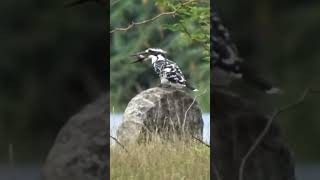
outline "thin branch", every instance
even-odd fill
[[[193,138],[198,141],[202,144],[210,148],[210,144],[208,144],[202,140],[192,135],[192,139]]]
[[[243,158],[242,158],[239,170],[239,175],[238,179],[241,180],[243,180],[243,174],[245,166],[246,163],[249,157],[253,152],[265,136],[270,128],[273,121],[282,113],[304,102],[305,99],[308,94],[313,93],[320,93],[320,91],[316,90],[312,90],[308,88],[306,88],[303,93],[301,97],[295,102],[291,104],[285,105],[287,106],[282,107],[277,110],[273,112],[266,125],[262,132],[260,134],[250,148]]]
[[[188,112],[191,108],[195,102],[196,98],[201,96],[202,95],[206,93],[207,89],[205,90],[200,94],[194,97],[193,101],[187,109],[184,115],[183,126],[182,124],[182,129],[184,132],[184,128],[187,115]]]
[[[139,25],[148,23],[154,21],[160,17],[166,15],[170,15],[174,16],[176,13],[176,9],[175,11],[162,13],[150,19],[139,22],[133,22],[126,27],[124,28],[116,28],[109,32],[112,33],[113,33],[117,31],[127,31],[136,25]]]
[[[187,109],[184,115],[184,118],[182,126],[182,130],[184,131],[184,128],[187,115],[188,112],[191,108],[195,102],[195,101],[197,97],[198,96],[195,96],[192,103],[190,105]]]
[[[127,149],[126,149],[124,145],[123,145],[114,137],[110,135],[110,139],[111,138],[118,144],[128,153],[129,153]]]
[[[156,16],[153,17],[153,18],[139,22],[130,22],[132,23],[127,26],[128,27],[116,28],[110,31],[110,34],[115,32],[118,31],[127,31],[135,26],[149,23],[154,21],[159,18],[163,16],[174,16],[176,15],[178,10],[185,5],[196,1],[192,0],[190,1],[188,1],[182,4],[181,5],[180,7],[174,10],[175,11],[161,13]]]

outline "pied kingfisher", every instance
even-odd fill
[[[175,87],[180,88],[186,87],[194,91],[198,91],[198,89],[193,88],[186,80],[180,69],[176,63],[166,58],[166,56],[167,52],[161,49],[157,48],[149,48],[144,51],[140,52],[139,52],[134,55],[132,55],[138,59],[132,63],[140,62],[144,62],[150,60],[153,66],[155,72],[159,75],[161,83],[161,85],[165,86],[170,85]]]
[[[213,34],[211,38],[213,48],[212,49],[212,58],[213,58],[212,62],[215,69],[218,69],[223,72],[230,75],[231,79],[242,79],[251,84],[262,90],[268,94],[274,94],[283,92],[278,88],[273,86],[263,79],[259,78],[253,70],[255,69],[249,67],[244,64],[242,60],[239,56],[238,51],[230,36],[228,29],[222,24],[221,20],[216,13],[213,13],[211,23],[213,30]]]

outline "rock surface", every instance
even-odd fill
[[[243,98],[227,92],[215,90],[213,95],[214,99],[213,106],[213,119],[211,132],[212,134],[214,147],[213,148],[215,162],[219,175],[222,179],[233,180],[238,180],[239,168],[241,160],[250,147],[254,142],[266,124],[268,120],[265,115],[257,110],[255,104],[246,100]],[[278,127],[276,124],[273,123],[267,134],[249,158],[244,169],[244,180],[294,180],[295,178],[294,162],[290,151],[286,144]]]
[[[169,134],[173,132],[177,134],[181,134],[185,130],[184,132],[190,132],[192,135],[202,139],[203,123],[201,110],[196,100],[194,102],[194,97],[188,94],[183,91],[171,88],[164,88],[156,87],[141,92],[132,99],[127,106],[123,116],[123,121],[117,131],[117,137],[120,142],[126,143],[139,141],[141,137],[145,137],[146,134],[155,132],[160,133]]]
[[[108,159],[107,154],[109,146],[109,139],[107,129],[109,121],[109,114],[108,97],[104,94],[95,102],[87,106],[80,112],[72,117],[68,121],[59,133],[53,146],[48,155],[43,171],[43,180],[102,180],[107,178],[108,166]]]

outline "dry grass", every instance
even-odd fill
[[[194,140],[185,141],[176,139],[170,142],[166,142],[162,141],[158,138],[153,138],[151,142],[144,144],[137,144],[125,145],[129,153],[125,151],[118,145],[112,145],[110,149],[111,154],[110,163],[111,180],[195,180],[193,179],[202,180],[210,179],[210,149],[204,145]]]

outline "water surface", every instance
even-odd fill
[[[113,137],[116,137],[116,131],[120,124],[121,124],[122,118],[122,114],[120,113],[111,113],[110,116],[110,132]],[[203,140],[208,143],[210,142],[210,113],[203,113],[202,117],[203,119],[204,124],[203,135]]]

